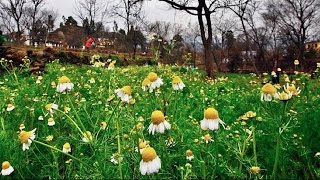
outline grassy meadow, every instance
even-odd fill
[[[301,91],[286,100],[273,98],[272,101],[261,101],[261,96],[264,78],[270,78],[268,74],[260,78],[252,74],[217,74],[217,80],[207,80],[202,70],[189,70],[176,66],[140,66],[116,67],[111,70],[103,67],[79,66],[61,64],[56,60],[46,65],[46,72],[40,75],[31,75],[22,68],[7,72],[0,76],[0,105],[1,109],[0,120],[0,163],[8,161],[15,171],[6,176],[0,175],[0,179],[120,179],[288,179],[320,179],[320,120],[319,96],[320,90],[319,79],[311,79],[308,74],[302,73],[288,76]],[[161,161],[160,172],[142,176],[140,169],[142,142],[147,146],[153,147]],[[171,128],[162,133],[149,134],[148,129],[151,122],[151,113],[158,109],[164,113],[166,121],[170,123]],[[202,129],[200,123],[204,118],[204,111],[210,107],[216,109],[225,125],[220,124],[217,130]],[[163,85],[151,92],[142,90],[142,82],[150,72],[155,72],[163,81]],[[57,92],[57,87],[61,76],[67,76],[74,85],[71,91]],[[131,86],[131,101],[123,103],[114,91],[125,86]],[[34,129],[35,136],[28,150],[23,150],[23,133],[27,134]],[[173,75],[179,76],[186,87],[181,90],[173,91],[172,80]],[[282,92],[286,83],[282,74],[280,83],[277,92]],[[64,143],[69,143],[72,152],[63,152]],[[47,108],[50,103],[57,104],[58,108]],[[8,168],[2,163],[2,170]]]

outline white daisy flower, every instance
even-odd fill
[[[38,119],[39,121],[43,121],[44,120],[43,116],[39,116]]]
[[[48,126],[54,126],[55,124],[54,118],[50,117],[48,120]]]
[[[51,104],[47,104],[45,107],[46,110],[51,114],[52,114],[58,109],[58,105],[53,103],[49,103]]]
[[[193,158],[194,160],[194,156],[192,151],[188,149],[186,152],[186,159],[190,161],[192,161]]]
[[[201,139],[203,139],[206,143],[207,144],[211,142],[213,142],[213,140],[211,136],[209,135],[211,134],[207,134],[201,137]]]
[[[152,72],[150,72],[147,77],[151,82],[149,91],[152,92],[153,92],[154,89],[159,88],[162,84],[163,86],[163,82],[162,79],[158,77],[156,73]]]
[[[22,150],[24,151],[28,149],[29,149],[30,146],[32,142],[32,140],[34,140],[36,136],[35,137],[35,133],[36,129],[35,129],[31,131],[21,131],[19,137],[20,140],[23,146],[22,145]]]
[[[290,99],[291,99],[292,95],[292,91],[291,93],[290,91],[287,93],[283,91],[282,93],[278,92],[277,95],[278,93],[278,97],[280,101],[286,101]]]
[[[2,164],[2,169],[0,174],[2,174],[4,176],[10,175],[14,170],[14,169],[10,164],[8,161],[4,161]]]
[[[22,122],[22,124],[20,124],[19,128],[21,132],[24,128],[25,130],[25,126]]]
[[[149,175],[154,173],[158,173],[161,168],[161,161],[159,157],[157,155],[155,150],[152,147],[148,147],[144,149],[142,153],[142,159],[140,163],[140,171],[142,175]]]
[[[117,96],[121,98],[121,101],[129,103],[131,98],[132,98],[131,95],[131,87],[129,86],[125,86],[120,89],[115,90],[115,92],[117,95]]]
[[[151,117],[151,121],[152,121],[148,128],[149,134],[155,135],[154,134],[155,132],[164,133],[164,131],[171,128],[171,126],[165,119],[164,115],[161,111],[157,110],[155,111],[153,111]]]
[[[172,86],[174,90],[182,90],[185,86],[185,85],[182,81],[180,77],[176,76],[174,76],[172,82]]]
[[[261,100],[262,101],[272,101],[273,98],[277,98],[277,93],[276,93],[277,91],[275,87],[272,84],[268,83],[266,84],[262,87]]]
[[[143,150],[148,147],[149,147],[148,141],[144,141],[141,139],[139,139],[139,151],[141,155],[143,151]]]
[[[58,92],[63,92],[67,90],[68,91],[70,91],[74,86],[73,82],[72,84],[69,78],[65,76],[61,76],[63,77],[60,77],[58,82],[57,89]]]
[[[290,93],[294,96],[296,96],[300,94],[301,90],[298,88],[300,87],[296,88],[294,84],[289,85],[289,83],[287,83],[284,87],[285,92]]]
[[[122,162],[123,158],[123,157],[116,152],[117,153],[114,153],[111,157],[111,162],[116,165],[117,164],[120,162],[118,161]]]
[[[204,118],[205,119],[201,120],[201,128],[204,130],[210,129],[211,130],[215,130],[219,129],[219,123],[223,125],[224,128],[225,123],[219,118],[218,111],[216,109],[212,108],[209,108],[204,111]]]
[[[82,141],[87,143],[88,142],[92,141],[93,139],[93,137],[90,131],[87,131],[83,133],[83,136]]]
[[[142,83],[142,87],[143,91],[145,91],[149,90],[151,92],[154,90],[150,89],[151,83],[152,82],[148,79],[150,78],[145,78]]]
[[[10,103],[10,104],[7,105],[7,109],[5,109],[9,112],[13,110],[14,110],[15,106],[14,105]]]
[[[103,121],[103,122],[100,123],[100,128],[103,130],[105,130],[107,126],[107,123]]]
[[[71,151],[71,145],[69,143],[65,143],[63,146],[62,152],[63,151],[65,153],[70,153]]]

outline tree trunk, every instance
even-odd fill
[[[215,78],[212,67],[212,58],[211,54],[212,48],[212,26],[210,17],[210,13],[208,8],[205,3],[205,1],[199,1],[199,5],[197,10],[198,12],[198,20],[200,29],[200,33],[204,49],[204,57],[205,69],[208,77],[213,79]],[[202,10],[204,10],[205,15],[204,16],[206,21],[207,33],[207,38],[206,36],[203,18]]]
[[[246,40],[245,47],[246,58],[248,58],[252,64],[254,68],[254,69],[255,72],[258,76],[259,74],[258,70],[256,66],[255,59],[252,58],[252,53],[251,55],[252,51],[250,45],[248,32],[247,31],[244,23],[244,19],[242,15],[240,18],[243,30],[243,31],[245,35]],[[250,56],[249,54],[248,52],[250,52]]]
[[[212,66],[212,62],[211,49],[211,45],[209,42],[209,46],[208,43],[204,43],[207,44],[207,45],[204,46],[204,59],[206,72],[208,77],[210,78],[214,78],[214,76]]]

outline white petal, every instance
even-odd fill
[[[179,90],[179,86],[177,84],[173,84],[172,86],[174,90]]]
[[[155,135],[154,134],[155,128],[156,124],[155,126],[153,123],[151,123],[148,128],[149,134]]]
[[[12,166],[10,166],[10,167],[6,169],[2,169],[1,173],[3,176],[10,175],[14,170]]]
[[[201,120],[200,124],[201,122],[201,129],[205,130],[205,129],[209,128],[208,125],[208,123],[206,119],[202,119],[204,120]]]
[[[147,172],[148,166],[147,168],[147,163],[146,163],[142,160],[141,159],[140,166],[140,171],[142,175],[145,175]]]
[[[170,128],[171,130],[171,126],[170,123],[165,120],[164,123],[165,129],[169,130]]]
[[[219,127],[219,121],[217,120],[210,120],[208,123],[208,128],[211,130],[217,130]]]
[[[158,126],[157,132],[162,133],[164,133],[165,129],[164,123],[160,123]]]

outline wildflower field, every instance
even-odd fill
[[[46,72],[41,75],[30,75],[24,71],[10,71],[0,76],[0,105],[1,109],[0,122],[0,160],[2,167],[0,179],[39,179],[43,178],[62,179],[188,179],[296,179],[317,179],[320,175],[320,137],[319,80],[310,78],[309,74],[299,73],[285,77],[281,74],[280,85],[261,84],[269,75],[259,78],[252,74],[218,74],[216,80],[207,80],[201,70],[189,70],[176,66],[136,66],[108,68],[101,67],[65,65],[54,61],[46,65]]]

